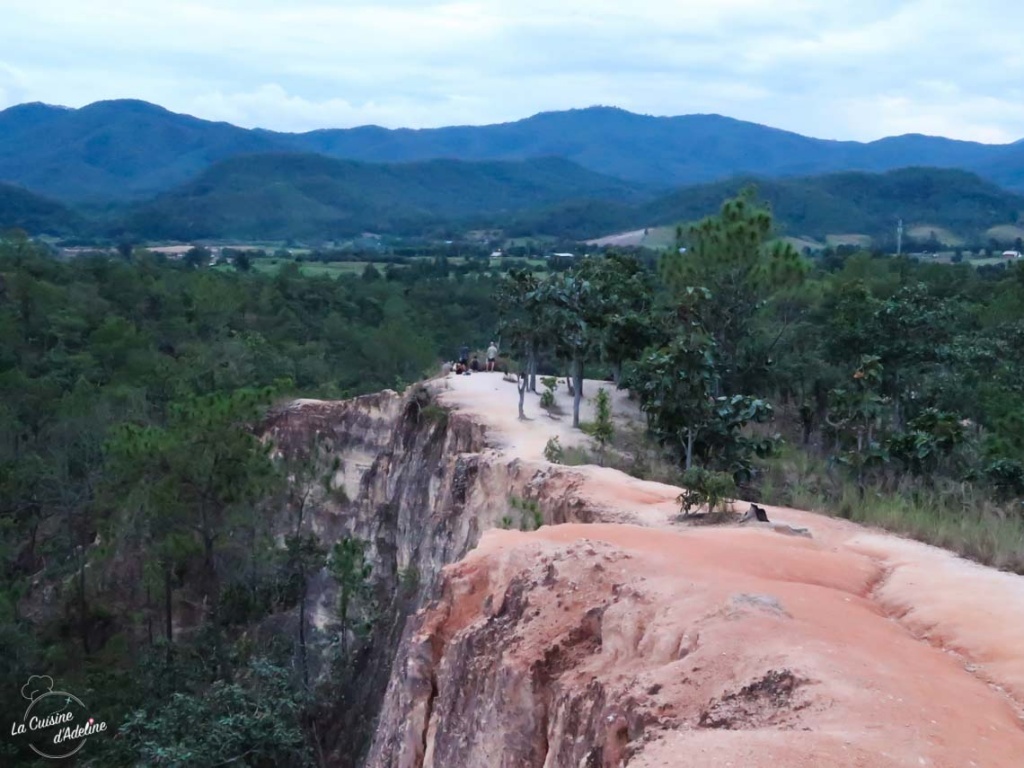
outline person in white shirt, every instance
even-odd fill
[[[494,341],[490,341],[490,345],[487,349],[486,354],[487,361],[486,366],[486,371],[495,371],[496,359],[498,353],[498,349]]]

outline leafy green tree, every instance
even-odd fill
[[[766,401],[741,395],[715,397],[719,382],[715,341],[696,318],[691,320],[681,327],[678,336],[663,347],[649,350],[635,366],[628,379],[629,388],[636,393],[651,430],[657,439],[675,451],[684,470],[693,469],[698,461],[706,463],[710,469],[729,471],[738,480],[748,480],[751,475],[751,458],[755,455],[768,455],[775,444],[771,438],[756,439],[745,435],[743,431],[748,423],[769,421],[774,411]]]
[[[852,385],[834,389],[831,394],[832,403],[830,414],[827,420],[837,436],[836,460],[850,467],[855,474],[859,492],[863,495],[865,487],[865,474],[868,469],[888,461],[888,456],[880,436],[885,427],[888,399],[881,394],[883,383],[883,368],[878,356],[864,356],[858,369],[852,374]]]
[[[255,514],[255,505],[269,493],[277,477],[268,455],[271,446],[261,444],[247,427],[271,394],[269,390],[199,397],[172,407],[168,427],[143,427],[127,424],[118,429],[109,446],[112,462],[112,492],[124,496],[126,513],[142,512],[134,527],[159,551],[165,582],[167,636],[170,640],[172,571],[195,554],[201,556],[202,574],[199,587],[209,619],[216,619],[221,586],[217,551],[234,518]]]
[[[287,670],[266,659],[255,659],[231,680],[218,680],[199,690],[172,693],[165,698],[155,698],[130,714],[118,729],[118,764],[157,766],[193,766],[242,765],[254,768],[271,768],[278,765],[313,766],[314,762],[302,728],[304,704],[303,695],[292,687]]]
[[[509,352],[524,362],[517,375],[519,396],[518,407],[519,418],[524,419],[525,394],[529,386],[529,377],[535,372],[537,360],[546,331],[543,298],[539,281],[530,271],[517,269],[509,271],[500,284],[495,296],[499,309],[499,333]]]
[[[605,388],[600,388],[595,396],[595,420],[590,430],[591,436],[596,440],[599,450],[600,462],[603,466],[607,447],[612,441],[614,434],[614,426],[611,414],[610,398]]]
[[[287,494],[287,505],[294,519],[292,531],[285,539],[288,578],[299,606],[298,637],[299,653],[304,689],[309,690],[309,672],[307,638],[307,615],[309,582],[312,576],[321,570],[327,563],[327,551],[313,530],[307,515],[320,507],[322,497],[331,492],[334,472],[340,467],[337,457],[323,470],[327,453],[321,435],[311,439],[307,451],[293,458],[286,470],[290,477]]]
[[[371,595],[369,581],[373,567],[366,557],[366,545],[362,540],[346,537],[334,545],[329,562],[328,567],[338,586],[338,613],[343,656],[347,659],[349,651],[348,636],[355,628],[354,609],[367,602]]]
[[[210,250],[201,246],[193,246],[185,255],[183,260],[185,264],[194,269],[208,265],[212,254]]]
[[[600,339],[599,333],[605,307],[604,298],[598,294],[597,287],[586,278],[585,274],[570,270],[552,275],[540,285],[534,293],[534,300],[542,307],[543,319],[541,327],[547,331],[553,347],[559,356],[569,361],[573,390],[573,427],[580,428],[579,412],[583,391],[584,370],[588,360],[592,360],[599,349]]]
[[[584,260],[573,271],[581,278],[589,282],[593,290],[600,298],[600,305],[592,307],[590,321],[594,328],[598,353],[603,360],[612,365],[615,381],[621,384],[624,362],[638,358],[644,349],[655,340],[655,328],[651,315],[654,293],[651,275],[635,256],[615,253],[609,253],[600,258],[596,257]]]
[[[247,272],[251,270],[253,265],[252,259],[249,253],[245,251],[237,251],[233,257],[233,267],[240,272]]]
[[[713,299],[705,310],[704,323],[716,342],[722,375],[721,384],[724,392],[738,391],[753,378],[764,375],[767,362],[765,351],[754,337],[754,318],[772,291],[801,282],[806,272],[806,264],[791,246],[774,238],[772,215],[756,203],[753,190],[747,190],[738,197],[725,203],[718,216],[710,217],[690,227],[685,238],[686,250],[667,253],[660,263],[661,276],[668,289],[678,298],[689,288],[700,287],[709,291]]]

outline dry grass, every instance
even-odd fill
[[[614,468],[639,479],[659,482],[671,485],[679,485],[681,472],[678,467],[654,441],[638,426],[624,427],[618,423],[612,440],[605,452],[603,466]],[[562,454],[558,463],[568,466],[597,465],[602,464],[595,440],[591,447],[575,446],[566,446],[562,448]]]
[[[901,480],[892,492],[869,487],[862,498],[852,480],[808,453],[789,448],[778,457],[763,464],[757,491],[762,502],[820,512],[876,527],[944,548],[986,565],[1024,574],[1024,516],[1022,510],[994,503],[983,490],[969,483],[939,480],[931,484],[909,478]]]

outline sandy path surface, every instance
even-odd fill
[[[695,620],[690,607],[694,592],[721,601],[736,593],[770,594],[779,600],[792,621],[763,625],[764,635],[749,637],[723,635],[723,654],[734,661],[743,641],[755,645],[759,656],[775,654],[818,682],[822,701],[832,701],[810,728],[827,765],[1024,766],[1024,578],[973,564],[946,551],[811,512],[767,506],[771,520],[810,529],[813,539],[785,536],[767,527],[688,528],[673,522],[679,489],[596,467],[579,467],[587,497],[634,525],[548,526],[532,534],[490,531],[468,561],[519,547],[594,540],[618,547],[645,564],[644,579],[656,578],[671,610],[678,605],[680,621]],[[442,402],[473,415],[488,426],[488,438],[496,450],[530,461],[543,461],[544,444],[554,435],[565,445],[586,445],[589,438],[571,427],[571,406],[563,382],[557,399],[566,416],[555,421],[544,414],[535,395],[527,394],[527,421],[517,420],[517,387],[497,373],[439,379]],[[700,732],[700,755],[687,762],[673,762],[673,736],[648,746],[640,765],[736,765],[812,765],[796,758],[784,731],[744,731],[743,751],[728,730]],[[613,397],[613,412],[636,419],[635,407],[609,383],[587,381],[583,420],[592,418],[591,396],[603,385]]]

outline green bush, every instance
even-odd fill
[[[546,460],[552,463],[559,464],[564,463],[564,450],[560,443],[558,437],[553,437],[547,441],[544,451],[544,456]]]
[[[736,484],[732,474],[728,472],[718,472],[700,468],[692,468],[682,473],[681,482],[685,490],[676,500],[680,503],[682,515],[689,515],[706,504],[708,514],[712,514],[720,508],[724,511],[726,505],[736,493]]]

